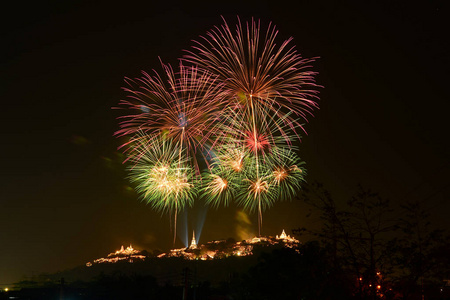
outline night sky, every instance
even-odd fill
[[[243,21],[258,18],[266,25],[271,21],[278,27],[281,40],[293,37],[298,50],[305,57],[319,57],[313,68],[320,73],[316,81],[325,88],[321,89],[320,109],[305,127],[307,131],[300,146],[300,155],[307,164],[309,182],[319,180],[341,200],[355,192],[358,182],[398,204],[409,199],[424,202],[436,225],[448,228],[450,167],[448,156],[449,46],[447,26],[449,11],[444,5],[445,1],[423,1],[420,5],[407,1],[382,1],[368,5],[366,1],[334,2],[305,1],[293,7],[282,0],[241,3],[223,0],[220,5],[189,2],[156,4],[152,1],[115,3],[103,1],[29,1],[2,7],[1,117],[0,260],[0,284],[11,283],[34,275],[76,267],[131,243],[138,249],[160,249],[166,251],[173,247],[168,216],[157,213],[141,202],[129,186],[114,132],[118,129],[117,118],[121,112],[112,109],[125,95],[122,90],[124,77],[138,77],[141,71],[161,70],[158,57],[174,65],[196,38],[215,26],[222,24],[221,15],[234,26],[238,14]],[[199,243],[231,237],[240,239],[239,230],[257,234],[257,215],[249,215],[250,225],[235,206],[205,211],[199,206],[187,212],[189,233],[205,220]],[[298,201],[278,203],[263,215],[263,234],[270,235],[309,225],[303,202]]]

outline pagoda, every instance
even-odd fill
[[[197,243],[195,237],[195,232],[193,232],[193,237],[191,243],[189,247],[189,249],[197,249]]]

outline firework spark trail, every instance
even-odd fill
[[[260,196],[265,192],[266,181],[260,175],[260,164],[272,164],[275,149],[287,147],[290,148],[297,148],[292,146],[292,142],[298,136],[293,128],[292,122],[289,118],[290,112],[283,114],[278,110],[273,113],[273,110],[265,106],[253,104],[252,97],[250,97],[250,107],[245,106],[226,110],[224,114],[226,122],[224,123],[222,131],[226,137],[223,139],[232,144],[239,145],[238,147],[244,150],[243,153],[254,158],[254,168],[256,176],[255,178],[254,187],[245,187],[249,194],[254,188],[257,191],[262,190],[262,192],[255,192],[253,200],[257,203],[258,223],[259,233],[260,235],[262,224],[262,214],[263,210],[267,205],[261,202],[266,201],[273,202],[273,197],[264,197]],[[241,203],[245,203],[246,208],[250,206],[248,201],[237,201]],[[245,195],[241,194],[241,198]]]
[[[249,194],[253,193],[258,204],[259,233],[262,225],[262,214],[263,206],[261,197],[269,191],[269,187],[266,188],[265,179],[260,174],[260,168],[259,151],[269,145],[267,138],[258,131],[257,118],[257,111],[262,107],[266,107],[277,116],[286,119],[292,130],[298,127],[303,128],[299,121],[307,121],[307,115],[312,115],[312,110],[318,107],[316,102],[318,93],[314,78],[316,73],[310,70],[310,64],[315,59],[304,59],[297,52],[294,46],[288,46],[292,39],[285,40],[278,48],[276,42],[278,32],[275,27],[269,24],[265,37],[261,38],[260,22],[250,21],[244,30],[242,24],[239,19],[234,33],[225,21],[221,27],[216,27],[207,33],[206,37],[201,37],[202,41],[194,41],[193,51],[187,51],[184,60],[195,64],[217,75],[225,83],[224,87],[229,96],[230,105],[235,106],[232,102],[244,104],[250,112],[249,124],[251,137],[247,138],[247,146],[253,147],[253,154],[255,158],[255,172],[256,176],[247,190]],[[272,201],[272,197],[267,197],[265,201]],[[286,141],[289,145],[291,141],[287,139]]]
[[[216,27],[207,33],[206,37],[201,37],[202,41],[195,41],[194,51],[187,51],[184,60],[195,64],[217,75],[225,84],[225,88],[231,99],[235,99],[242,95],[249,100],[251,94],[254,101],[263,105],[274,104],[274,110],[281,108],[294,112],[296,117],[306,121],[308,115],[312,115],[312,110],[318,108],[317,102],[318,86],[314,79],[316,72],[311,71],[311,64],[315,59],[305,59],[295,50],[295,46],[288,47],[293,38],[284,41],[278,48],[276,42],[278,31],[270,23],[263,41],[260,36],[260,22],[256,23],[253,19],[244,30],[238,17],[238,23],[234,34],[226,22],[220,27]],[[276,99],[276,102],[266,103]]]
[[[217,208],[222,204],[226,207],[233,198],[236,189],[233,178],[233,174],[228,173],[224,172],[219,172],[217,173],[207,173],[204,177],[204,186],[201,190],[206,203],[211,206]]]
[[[128,99],[120,102],[118,106],[136,113],[120,117],[120,128],[115,134],[119,136],[134,136],[139,130],[153,137],[164,135],[176,142],[183,145],[194,159],[196,150],[214,142],[214,135],[217,129],[217,119],[221,116],[220,112],[223,108],[223,98],[222,85],[210,74],[193,67],[188,68],[180,64],[179,73],[175,73],[169,65],[163,65],[167,81],[163,80],[157,73],[153,77],[143,71],[143,77],[134,80],[126,79],[130,87],[124,89],[128,94]],[[120,147],[125,148],[125,152],[133,150],[128,146],[134,142],[133,138],[130,142],[125,143]],[[198,174],[200,173],[198,166],[194,160],[194,165]]]
[[[151,205],[152,208],[163,213],[168,212],[170,216],[174,214],[174,245],[176,237],[177,214],[187,206],[192,206],[196,193],[193,172],[188,160],[182,156],[182,147],[163,137],[153,137],[140,133],[141,137],[135,139],[135,143],[132,150],[137,153],[133,158],[133,163],[129,168],[129,177],[131,182],[136,184],[136,190],[141,196],[142,200]]]
[[[188,164],[188,159],[180,160],[178,155],[181,148],[177,145],[164,138],[158,137],[148,137],[144,135],[144,137],[137,139],[133,149],[140,154],[135,156],[135,160],[129,168],[131,182],[137,183],[137,191],[141,194],[142,200],[152,205],[152,208],[163,213],[175,211],[175,213],[187,205],[191,206],[195,195],[195,191],[193,187],[193,173],[192,169]]]
[[[268,154],[276,147],[281,148],[287,147],[293,150],[297,150],[297,148],[293,143],[298,137],[293,128],[290,120],[290,113],[282,114],[278,110],[274,113],[266,106],[256,106],[254,110],[243,108],[238,108],[226,109],[223,114],[226,121],[220,130],[223,136],[221,137],[225,144],[232,144],[242,148],[246,152],[251,152],[260,155],[264,158]]]
[[[248,169],[245,180],[244,178],[240,183],[240,188],[238,189],[237,200],[238,204],[244,207],[244,209],[250,212],[256,211],[258,214],[258,222],[262,221],[259,214],[267,208],[272,206],[277,197],[277,190],[274,186],[270,184],[270,175],[269,168],[264,164],[260,164],[259,166],[258,175],[255,167]]]
[[[303,124],[318,106],[318,86],[315,82],[316,72],[311,70],[311,64],[315,59],[304,59],[291,44],[292,38],[285,40],[278,46],[276,42],[278,30],[270,23],[265,34],[261,34],[260,22],[251,21],[244,27],[239,19],[234,32],[225,21],[222,26],[214,28],[198,41],[194,41],[193,51],[187,51],[182,61],[195,64],[187,67],[180,63],[179,72],[175,73],[170,65],[162,65],[164,72],[162,77],[157,72],[152,76],[144,72],[142,78],[126,79],[129,87],[124,89],[129,96],[118,105],[134,113],[120,117],[120,129],[114,134],[119,137],[130,137],[129,141],[120,145],[131,164],[130,176],[142,198],[156,210],[174,212],[175,228],[174,242],[175,244],[177,215],[186,206],[191,205],[198,189],[207,203],[215,207],[234,200],[249,211],[257,211],[259,235],[262,227],[262,212],[279,199],[288,199],[294,196],[305,176],[304,164],[295,153],[295,142],[300,140],[297,129],[304,131]],[[202,162],[206,164],[207,171],[201,169],[197,156],[200,152],[202,156]]]
[[[275,163],[271,165],[271,184],[276,186],[279,192],[278,197],[281,200],[289,200],[294,197],[296,192],[300,189],[300,184],[305,181],[306,171],[304,167],[304,163],[292,150],[284,148],[278,148],[274,150],[274,155],[277,159]]]
[[[205,199],[207,203],[217,208],[221,205],[227,205],[231,199],[235,199],[238,205],[243,206],[247,211],[261,213],[272,206],[276,200],[289,200],[293,197],[300,187],[301,182],[304,181],[305,171],[303,167],[304,163],[300,159],[291,149],[274,146],[263,156],[258,156],[259,164],[258,175],[257,171],[254,152],[248,149],[243,151],[241,145],[225,144],[217,149],[217,154],[212,164],[211,169],[203,175],[204,181],[204,185],[200,192]],[[262,216],[258,216],[258,221],[262,220]]]
[[[176,240],[176,228],[178,212],[184,208],[186,200],[190,204],[191,198],[188,191],[193,190],[193,180],[190,175],[187,156],[192,158],[196,176],[200,177],[200,171],[196,157],[196,150],[209,143],[214,143],[217,119],[221,116],[223,91],[221,83],[217,81],[211,74],[195,67],[185,67],[180,63],[179,72],[175,73],[170,65],[162,64],[166,81],[157,73],[153,77],[143,71],[143,77],[128,81],[130,87],[124,89],[128,94],[128,99],[120,102],[121,107],[136,112],[132,114],[121,117],[120,128],[116,133],[117,136],[131,136],[130,140],[121,146],[128,156],[127,160],[136,165],[130,171],[131,180],[139,182],[136,188],[153,208],[157,209],[168,207],[170,216],[174,215],[174,245]],[[167,154],[155,148],[161,147],[178,153],[177,165],[175,165],[175,156],[170,158],[170,163],[166,162],[168,170],[173,170],[162,174],[159,168],[152,166],[167,158]],[[176,146],[171,148],[165,144],[171,143]]]

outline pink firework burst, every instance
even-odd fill
[[[132,80],[126,79],[129,87],[124,89],[128,94],[127,99],[120,102],[118,107],[126,109],[133,113],[121,117],[120,128],[115,134],[119,136],[127,136],[131,139],[120,147],[126,147],[125,152],[132,152],[136,141],[144,136],[163,136],[177,144],[195,157],[196,150],[214,142],[214,135],[217,130],[217,120],[221,116],[220,112],[223,108],[223,99],[225,95],[222,90],[223,85],[212,74],[194,67],[186,67],[180,64],[179,72],[175,73],[170,65],[163,65],[165,80],[157,73],[153,76],[143,72],[143,77]],[[151,148],[151,139],[148,143]]]
[[[225,20],[223,25],[208,32],[206,36],[202,36],[200,41],[195,41],[194,51],[188,51],[183,60],[191,62],[217,75],[225,84],[225,88],[232,99],[251,105],[252,100],[255,104],[264,105],[273,105],[274,112],[281,108],[288,111],[293,111],[296,117],[306,121],[308,115],[312,115],[312,111],[318,107],[316,100],[318,100],[318,86],[315,81],[316,72],[311,70],[311,64],[315,59],[303,58],[291,44],[292,38],[287,39],[278,46],[275,42],[279,31],[270,23],[266,32],[262,34],[260,23],[253,20],[247,24],[244,30],[240,18],[234,31],[230,28]]]

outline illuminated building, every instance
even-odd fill
[[[124,249],[123,245],[122,245],[120,250],[118,250],[113,253],[107,254],[109,255],[105,258],[101,258],[94,260],[92,263],[87,261],[86,266],[90,268],[93,264],[106,263],[115,263],[121,261],[125,261],[131,263],[135,262],[136,261],[144,260],[148,257],[146,256],[141,254],[141,251],[134,249],[131,245],[125,249]]]
[[[283,228],[282,234],[279,237],[277,234],[276,239],[278,240],[282,240],[286,242],[297,243],[299,243],[299,241],[289,235],[285,235],[287,234],[285,232]]]
[[[277,234],[276,237],[256,237],[238,242],[230,243],[225,240],[218,240],[199,245],[196,240],[194,231],[190,246],[185,248],[173,249],[168,252],[157,255],[157,258],[162,258],[179,257],[188,260],[205,260],[220,259],[232,256],[237,256],[239,257],[253,255],[253,250],[255,246],[263,247],[279,245],[288,248],[297,249],[300,244],[298,240],[286,234],[284,229],[279,237]],[[145,260],[146,256],[142,255],[140,251],[133,249],[131,245],[124,250],[123,245],[120,250],[110,254],[105,258],[100,258],[86,264],[87,267],[92,266],[93,263],[115,263],[119,261],[126,261],[130,263],[134,261]]]
[[[192,236],[191,246],[190,244],[189,249],[197,249],[197,243],[195,237],[195,232],[193,232],[193,238]]]

